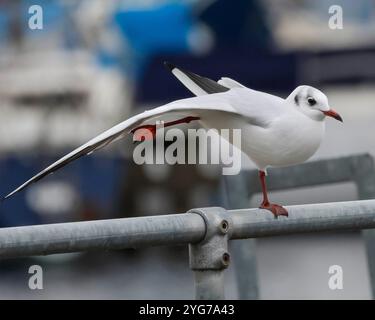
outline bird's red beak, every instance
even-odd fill
[[[331,117],[341,122],[343,122],[343,120],[341,116],[335,111],[331,109],[327,111],[323,111],[323,113],[327,116]]]

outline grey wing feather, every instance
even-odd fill
[[[190,115],[194,114],[198,115],[202,112],[208,112],[212,111],[236,114],[235,110],[225,103],[220,102],[216,102],[213,96],[208,99],[194,98],[184,99],[141,113],[130,118],[102,133],[58,160],[28,180],[3,198],[2,201],[10,197],[16,193],[24,189],[31,184],[40,180],[46,176],[65,166],[71,162],[83,156],[91,153],[105,146],[118,139],[140,125],[147,121],[168,113],[178,112],[179,113],[186,113]]]

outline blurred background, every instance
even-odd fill
[[[328,120],[326,138],[318,152],[311,160],[322,159],[367,152],[375,154],[375,0],[321,0],[179,0],[0,0],[0,194],[4,195],[61,156],[106,129],[139,112],[192,95],[163,66],[162,61],[167,60],[183,68],[216,80],[223,76],[230,77],[249,87],[286,97],[297,85],[306,84],[315,86],[327,93],[331,106],[344,117],[344,126]],[[134,146],[129,138],[75,162],[53,175],[39,182],[0,206],[0,227],[184,212],[194,207],[225,205],[220,192],[221,171],[219,167],[184,165],[136,166],[131,157]],[[44,299],[67,298],[74,299],[97,298],[151,299],[186,298],[193,297],[193,275],[189,269],[187,247],[168,247],[100,253],[82,253],[0,261],[0,299],[31,298]],[[352,200],[357,199],[355,187],[349,183],[320,188],[306,188],[293,192],[276,192],[270,195],[280,203],[291,204]],[[371,289],[364,246],[359,237],[351,241],[341,241],[347,248],[345,261],[350,261],[354,252],[358,265],[349,266],[359,274],[353,278],[356,290],[348,292],[351,298],[371,298]],[[325,289],[314,291],[315,295],[304,292],[274,295],[278,282],[286,278],[267,280],[267,274],[260,273],[260,298],[338,298]],[[32,291],[28,287],[28,267],[33,264],[42,265],[44,272],[44,289]],[[258,269],[263,270],[275,246],[261,239],[257,244]],[[43,8],[43,30],[29,29],[30,6],[38,4]],[[330,29],[330,5],[340,5],[343,10],[343,29]],[[234,269],[230,266],[227,276],[229,298],[238,298]],[[248,206],[256,206],[259,198],[255,197]],[[326,280],[322,280],[322,287],[326,288]]]

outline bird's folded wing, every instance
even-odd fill
[[[165,65],[179,81],[187,87],[191,92],[197,96],[228,91],[230,88],[222,85],[210,79],[182,69],[177,67],[171,63],[165,62]]]
[[[216,98],[214,94],[209,96],[195,98],[197,97],[176,101],[154,109],[146,111],[140,114],[134,116],[120,123],[92,139],[55,162],[39,173],[34,176],[3,198],[3,200],[11,196],[25,188],[29,185],[38,181],[49,174],[63,167],[69,163],[106,145],[122,137],[131,131],[149,120],[162,117],[163,115],[177,113],[192,116],[199,116],[208,112],[224,112],[228,114],[236,114],[236,110],[232,108],[229,104]]]
[[[226,95],[221,98],[229,100],[230,104],[235,108],[238,114],[247,119],[250,124],[263,127],[267,127],[272,121],[284,113],[285,109],[285,105],[284,100],[273,95],[251,89],[228,77],[223,77],[217,82],[210,79],[182,69],[168,62],[164,62],[165,65],[179,81],[187,87],[191,92],[197,96],[204,97],[216,93],[226,93]]]
[[[218,82],[219,84],[228,88],[246,88],[245,86],[234,80],[230,78],[226,77],[222,77]]]

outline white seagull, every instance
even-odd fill
[[[218,82],[178,68],[169,63],[165,63],[171,72],[192,92],[198,96],[172,102],[136,115],[124,121],[102,133],[58,160],[5,196],[3,200],[8,198],[35,182],[84,155],[89,154],[132,132],[134,141],[144,139],[144,130],[150,130],[155,137],[156,128],[155,119],[161,119],[165,116],[175,115],[177,120],[165,122],[165,127],[198,120],[202,126],[218,130],[225,129],[241,129],[242,137],[241,146],[237,146],[254,162],[258,169],[263,193],[263,200],[259,208],[270,210],[276,217],[280,215],[288,215],[287,210],[279,205],[271,203],[268,198],[265,180],[267,167],[279,167],[293,165],[304,162],[316,152],[324,136],[326,115],[342,122],[340,115],[330,108],[327,97],[318,89],[305,85],[297,87],[286,99],[248,88],[229,78],[221,78]]]

